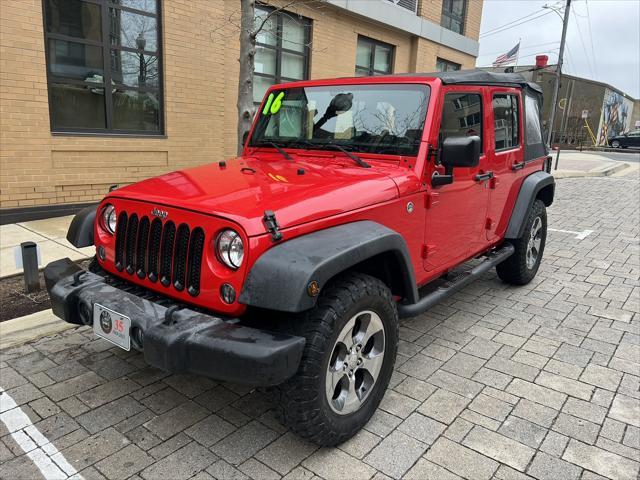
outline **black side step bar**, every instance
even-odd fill
[[[510,244],[506,244],[499,249],[488,254],[485,260],[470,271],[462,275],[446,285],[437,289],[421,298],[418,302],[411,304],[398,304],[398,313],[401,318],[412,317],[421,314],[445,298],[454,293],[475,280],[480,276],[505,260],[514,253],[514,247]]]

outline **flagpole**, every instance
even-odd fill
[[[517,73],[517,69],[519,57],[519,55],[521,44],[521,38],[520,36],[518,43],[518,49],[517,53],[516,58],[514,69],[514,73]]]

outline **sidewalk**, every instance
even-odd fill
[[[592,177],[609,176],[631,167],[628,163],[612,160],[604,156],[584,153],[571,150],[561,150],[558,165],[558,170],[552,170],[553,175],[557,178],[582,177]],[[557,151],[551,151],[552,161],[552,168],[555,168]]]
[[[92,256],[94,252],[94,246],[79,249],[70,244],[65,238],[68,228],[73,216],[66,216],[0,226],[0,278],[16,274],[22,272],[22,268],[17,268],[15,263],[14,252],[15,247],[26,241],[32,241],[39,245],[40,251],[40,268],[52,261],[66,257],[76,260]]]

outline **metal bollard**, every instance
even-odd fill
[[[37,246],[35,242],[28,241],[21,243],[21,251],[24,274],[25,288],[27,293],[35,292],[40,290],[39,272],[39,268],[37,254]]]

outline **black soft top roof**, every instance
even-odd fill
[[[532,82],[528,82],[521,74],[513,73],[496,73],[475,69],[473,70],[465,70],[444,72],[410,73],[398,74],[395,76],[419,76],[439,78],[443,84],[483,85],[498,85],[513,86],[530,89],[539,94],[543,94],[540,86]]]

